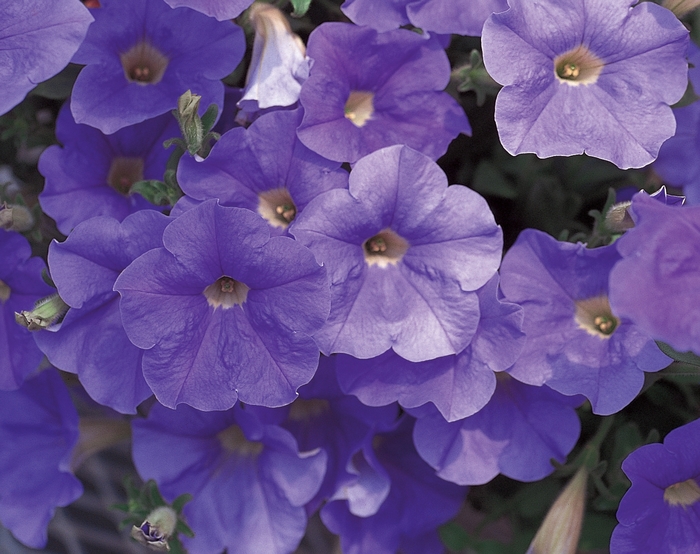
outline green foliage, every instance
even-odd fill
[[[292,16],[298,18],[303,17],[307,12],[311,4],[311,0],[291,0],[291,3],[294,9]]]

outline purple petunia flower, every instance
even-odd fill
[[[652,3],[643,2],[630,9],[635,0],[511,0],[509,11],[492,15],[484,25],[482,38],[484,62],[490,75],[504,86],[497,98],[495,116],[502,144],[510,154],[533,152],[542,157],[574,155],[584,153],[611,161],[621,168],[642,167],[654,161],[662,143],[675,133],[675,123],[670,106],[681,98],[687,86],[687,66],[685,55],[688,39],[687,30],[670,11]]]
[[[656,443],[643,446],[631,453],[622,463],[622,469],[633,484],[621,500],[617,513],[619,524],[613,531],[610,547],[610,554],[676,554],[696,552],[700,541],[700,420],[696,420],[670,432],[662,444]]]
[[[155,207],[139,195],[130,195],[130,188],[135,182],[146,179],[162,180],[173,147],[166,150],[163,146],[163,141],[181,135],[177,123],[172,114],[165,114],[130,127],[123,128],[111,135],[105,135],[93,127],[76,124],[68,106],[64,105],[58,117],[56,131],[57,137],[64,147],[52,145],[42,153],[38,167],[45,179],[45,186],[38,198],[43,210],[54,219],[60,231],[68,235],[75,226],[91,217],[103,215],[113,217],[121,221],[129,214],[139,210]]]
[[[240,127],[232,130],[222,136],[206,159],[199,161],[191,157],[183,157],[178,168],[178,180],[184,192],[193,199],[204,200],[215,198],[223,205],[240,207],[255,211],[267,221],[273,234],[283,234],[288,226],[313,198],[326,191],[337,188],[347,188],[348,173],[340,168],[340,163],[327,160],[306,148],[298,139],[295,132],[302,118],[303,110],[297,109],[292,111],[276,111],[261,116],[247,129]]]
[[[377,408],[365,406],[357,398],[343,394],[338,385],[335,373],[336,357],[328,357],[322,356],[318,370],[311,382],[299,388],[299,397],[290,405],[288,415],[282,426],[291,432],[297,441],[302,451],[323,450],[327,456],[327,465],[324,480],[317,494],[306,506],[307,513],[312,514],[329,498],[348,483],[356,480],[358,476],[347,469],[351,458],[376,431],[390,429],[398,416],[398,409],[396,405]]]
[[[318,365],[319,350],[311,336],[324,324],[329,308],[329,292],[325,268],[317,264],[311,251],[289,237],[271,237],[265,220],[249,210],[219,206],[215,200],[210,200],[180,215],[164,231],[162,248],[152,250],[139,257],[121,273],[113,287],[121,293],[121,314],[127,335],[136,346],[147,350],[143,358],[143,375],[160,402],[172,408],[183,402],[203,411],[229,409],[238,400],[257,405],[278,406],[294,401],[298,387],[310,381]]]
[[[112,218],[96,217],[80,224],[63,243],[52,243],[49,252],[49,265],[52,277],[63,300],[71,307],[57,330],[45,330],[34,335],[36,342],[52,363],[62,370],[77,374],[87,393],[97,402],[123,413],[135,413],[137,406],[153,393],[144,380],[141,367],[143,351],[130,342],[123,328],[119,308],[119,296],[113,289],[116,278],[136,257],[151,249],[162,246],[161,234],[170,220],[160,213],[148,210],[133,214],[120,223]]]
[[[411,440],[414,419],[405,415],[395,430],[377,435],[354,455],[350,467],[357,475],[356,481],[345,486],[321,509],[321,518],[329,529],[340,536],[342,551],[346,554],[393,554],[398,551],[407,554],[441,554],[445,549],[438,536],[437,528],[455,516],[464,499],[467,489],[439,479],[431,469],[417,454]]]
[[[304,534],[307,519],[304,506],[316,493],[322,481],[326,464],[326,455],[323,451],[299,452],[296,441],[289,432],[267,421],[268,410],[242,409],[239,405],[225,412],[201,412],[182,405],[175,412],[156,404],[146,420],[133,421],[133,456],[137,470],[144,479],[154,478],[165,498],[170,500],[184,493],[192,494],[193,498],[184,508],[185,517],[196,536],[192,539],[182,538],[189,554],[219,554],[223,549],[240,554],[287,554],[295,549]]]
[[[457,0],[346,0],[340,8],[354,23],[371,27],[379,31],[388,31],[409,23],[425,31],[438,33],[480,36],[484,22],[492,13],[506,10],[508,6],[506,0],[471,0],[464,2]]]
[[[653,167],[666,184],[681,187],[689,205],[700,205],[700,102],[697,101],[687,106],[674,109],[677,126],[676,134],[663,144]]]
[[[27,329],[17,324],[14,313],[33,309],[35,301],[56,292],[43,281],[41,274],[46,265],[39,257],[31,258],[31,247],[25,238],[17,232],[0,230],[0,305],[0,385],[0,390],[10,390],[17,389],[28,375],[37,369],[43,356],[37,347],[31,332]]]
[[[659,174],[667,184],[682,187],[689,204],[694,205],[700,204],[700,102],[696,101],[687,106],[674,109],[674,114],[677,126],[676,133],[662,145],[658,157],[653,166],[655,172]],[[690,40],[688,60],[693,67],[689,68],[688,74],[696,94],[700,93],[700,48]]]
[[[577,442],[580,431],[580,423],[574,408],[581,404],[582,397],[567,397],[557,393],[546,386],[536,387],[521,383],[504,373],[500,373],[494,394],[486,406],[473,415],[462,420],[448,423],[433,406],[427,405],[409,412],[418,417],[413,436],[417,451],[437,472],[441,478],[463,485],[474,485],[487,483],[499,473],[520,481],[536,481],[550,474],[555,469],[549,460],[554,459],[562,464]]]
[[[164,0],[167,4],[174,8],[179,7],[187,7],[215,18],[220,21],[236,18],[248,7],[252,4],[254,0]]]
[[[102,0],[100,8],[92,10],[95,19],[83,43],[73,58],[74,63],[85,64],[74,85],[71,108],[75,121],[96,127],[106,134],[111,134],[123,127],[137,123],[177,108],[177,99],[188,90],[201,96],[201,110],[213,103],[222,107],[224,87],[220,80],[231,72],[242,58],[245,48],[242,30],[229,21],[218,22],[202,14],[186,8],[171,8],[161,0]]]
[[[307,55],[314,60],[309,79],[301,86],[300,101],[306,113],[297,134],[302,142],[312,150],[329,159],[352,163],[375,150],[395,144],[405,144],[435,159],[444,154],[450,142],[460,133],[470,134],[471,130],[464,111],[455,100],[443,91],[449,80],[450,68],[447,56],[438,42],[403,29],[381,33],[369,28],[341,23],[324,23],[315,29],[309,37]]]
[[[630,211],[636,224],[615,244],[623,259],[613,268],[610,277],[610,303],[615,312],[632,320],[636,326],[656,339],[666,342],[676,350],[700,352],[700,207],[667,206],[643,193],[638,193],[633,199]]]
[[[505,255],[501,268],[501,285],[506,298],[523,306],[524,310],[523,330],[527,338],[522,354],[509,371],[514,377],[528,384],[539,385],[545,383],[558,392],[568,395],[582,394],[590,400],[594,413],[606,415],[619,411],[640,392],[644,379],[644,372],[657,371],[666,367],[672,360],[661,352],[649,334],[618,312],[611,310],[608,298],[608,278],[610,271],[620,258],[614,245],[589,250],[584,245],[559,242],[543,232],[528,229],[522,232],[515,244]]]
[[[477,290],[495,274],[501,255],[502,235],[484,199],[466,187],[448,186],[445,174],[428,157],[405,146],[393,146],[378,151],[358,161],[350,175],[349,190],[331,190],[312,200],[290,228],[291,234],[314,251],[315,256],[328,268],[331,284],[331,311],[327,324],[315,336],[324,353],[346,353],[359,358],[373,358],[391,348],[402,357],[417,362],[461,352],[470,342],[477,328],[479,317]]]
[[[78,440],[78,416],[67,390],[58,373],[53,369],[48,369],[25,382],[19,390],[0,393],[0,511],[0,521],[23,543],[34,548],[44,548],[47,542],[47,527],[56,507],[68,505],[79,497],[83,490],[80,482],[72,473],[71,463],[73,450]]]
[[[373,359],[361,360],[344,355],[338,355],[336,364],[339,382],[344,392],[355,395],[365,404],[372,406],[381,406],[397,401],[405,408],[413,408],[431,401],[448,421],[454,421],[475,414],[489,401],[496,387],[495,371],[501,371],[511,366],[522,349],[525,337],[521,330],[522,320],[522,309],[517,305],[502,301],[498,297],[498,278],[496,274],[485,286],[478,290],[480,317],[478,327],[470,344],[458,354],[417,363],[410,362],[389,351]]]
[[[3,2],[0,6],[0,19],[2,28],[0,32],[0,50],[3,54],[0,58],[0,115],[7,112],[24,99],[25,95],[39,83],[50,78],[59,72],[67,65],[85,37],[93,18],[79,0],[13,0]]]

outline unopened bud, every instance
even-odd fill
[[[20,232],[26,232],[33,228],[35,224],[35,219],[30,210],[25,206],[14,204],[0,206],[0,228]]]
[[[551,507],[533,540],[526,554],[576,554],[583,520],[585,505],[588,471],[582,466],[562,491],[559,496]]]
[[[131,532],[131,537],[137,541],[153,550],[162,551],[169,551],[170,547],[168,541],[176,529],[178,518],[177,512],[168,506],[159,506],[151,512],[140,526],[133,526]]]
[[[189,89],[179,97],[178,102],[177,119],[188,150],[193,154],[197,152],[201,147],[204,137],[202,123],[198,113],[201,96],[192,93]]]
[[[700,0],[662,0],[661,5],[674,13],[679,19],[696,9],[700,4]]]
[[[634,222],[628,210],[631,204],[630,201],[616,203],[610,208],[605,216],[605,224],[608,229],[615,233],[623,233],[635,226]]]
[[[70,308],[60,297],[57,293],[36,301],[34,310],[15,313],[15,319],[17,323],[31,331],[35,331],[47,328],[59,322]]]

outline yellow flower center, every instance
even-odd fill
[[[681,506],[685,507],[693,504],[700,499],[700,488],[694,479],[688,479],[688,480],[671,485],[665,489],[663,497],[666,502],[672,506]]]
[[[602,70],[604,62],[583,45],[579,46],[564,53],[558,56],[554,60],[554,69],[556,78],[561,82],[572,86],[587,85],[595,83]]]
[[[374,93],[365,91],[352,91],[349,96],[344,109],[345,117],[358,127],[362,127],[372,116],[374,112],[373,101]]]
[[[135,183],[144,179],[144,159],[137,157],[114,157],[111,163],[107,178],[108,183],[116,192],[128,197],[131,186]]]
[[[600,295],[598,296],[576,301],[575,304],[576,307],[575,318],[579,326],[590,334],[601,338],[608,339],[620,324],[620,320],[616,316],[612,314],[607,295]]]
[[[234,306],[243,304],[246,300],[248,291],[250,290],[248,286],[227,276],[223,276],[213,283],[205,288],[203,293],[207,299],[208,304],[216,309],[217,308],[228,309]]]
[[[145,40],[143,40],[135,45],[127,51],[120,55],[121,63],[128,81],[134,83],[141,85],[157,84],[161,81],[169,62],[168,58],[155,47]]]
[[[400,261],[408,249],[409,243],[403,238],[391,229],[387,228],[365,241],[363,245],[364,256],[368,265],[376,265],[383,268],[389,265],[394,265]]]

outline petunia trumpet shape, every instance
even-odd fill
[[[317,264],[311,251],[289,237],[271,237],[265,220],[249,210],[221,206],[213,199],[183,213],[164,230],[162,248],[151,250],[138,258],[121,273],[114,287],[122,295],[121,314],[127,335],[136,346],[147,350],[143,358],[143,374],[158,400],[170,408],[183,402],[201,410],[221,410],[230,408],[238,400],[257,405],[280,406],[294,401],[298,387],[310,381],[318,367],[319,351],[311,335],[325,323],[329,307],[329,290],[325,269]]]
[[[435,159],[444,154],[450,142],[460,133],[471,134],[471,129],[462,107],[443,90],[447,85],[450,77],[449,61],[440,43],[403,29],[379,33],[370,28],[340,23],[325,23],[314,29],[309,38],[307,55],[314,60],[308,80],[303,84],[299,99],[305,111],[302,123],[298,130],[299,139],[310,149],[331,160],[352,163],[378,149],[397,144],[405,144]]]
[[[80,48],[73,58],[72,62],[86,65],[77,78],[71,99],[71,110],[76,122],[96,127],[106,134],[111,134],[125,126],[134,124],[167,112],[177,107],[178,98],[188,90],[202,96],[201,109],[205,110],[212,103],[222,107],[225,87],[220,80],[234,70],[243,55],[245,47],[242,30],[230,21],[219,22],[187,8],[171,8],[161,0],[101,0],[101,7],[92,10],[95,20]]]
[[[644,193],[638,193],[633,199],[630,209],[636,225],[615,244],[623,259],[613,268],[610,277],[610,304],[620,315],[628,318],[655,339],[666,342],[679,351],[691,350],[700,355],[700,206],[668,206]]]
[[[632,452],[622,463],[622,469],[633,484],[621,500],[617,513],[619,524],[614,530],[610,546],[610,554],[677,554],[695,552],[700,542],[700,420],[695,420],[670,432],[661,444],[657,443],[645,445]]]
[[[502,234],[483,198],[464,186],[447,186],[446,176],[439,167],[426,156],[406,146],[392,146],[378,151],[358,161],[350,175],[349,190],[337,189],[321,194],[309,203],[290,228],[290,233],[310,249],[328,269],[332,295],[331,312],[327,323],[315,336],[324,354],[345,353],[360,358],[372,358],[392,348],[398,355],[415,362],[459,353],[468,345],[477,329],[480,313],[476,291],[495,275],[501,256]]]
[[[672,362],[658,347],[651,336],[631,320],[610,308],[608,279],[611,269],[621,259],[614,245],[589,250],[585,245],[560,242],[543,232],[528,229],[522,232],[515,244],[505,255],[501,268],[501,285],[506,298],[523,306],[524,312],[523,330],[527,337],[522,354],[509,371],[515,378],[532,385],[546,384],[564,395],[582,394],[590,400],[594,414],[609,415],[620,410],[633,400],[642,388],[645,372],[659,371]]]
[[[534,152],[540,157],[566,156],[584,153],[613,162],[620,168],[643,167],[655,159],[662,143],[675,133],[675,122],[670,106],[681,98],[687,86],[687,63],[685,57],[688,40],[687,30],[671,12],[653,3],[643,2],[630,9],[636,0],[510,0],[510,10],[490,16],[485,23],[482,36],[484,63],[490,75],[504,87],[499,93],[496,103],[495,119],[503,146],[511,154]]]

